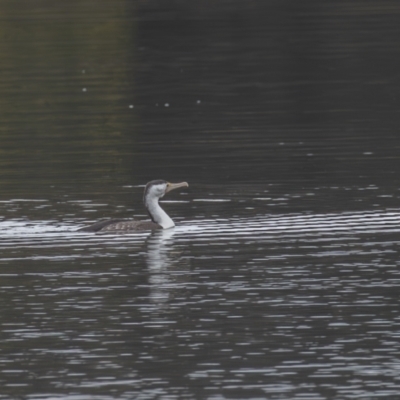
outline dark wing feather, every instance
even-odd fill
[[[106,220],[100,221],[92,225],[80,229],[77,231],[92,232],[116,232],[139,231],[143,231],[150,230],[161,229],[161,226],[151,221],[139,221],[131,220],[115,219],[110,220]]]
[[[161,229],[161,226],[151,221],[142,221],[128,220],[124,220],[111,224],[110,224],[101,229],[101,232],[118,232],[141,231],[147,231],[152,230]]]
[[[78,231],[89,232],[95,232],[99,231],[108,225],[111,225],[120,222],[125,221],[122,219],[109,219],[107,220],[102,220],[91,225],[78,229]]]

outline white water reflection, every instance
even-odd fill
[[[120,386],[127,394],[134,383],[137,393],[159,389],[161,380],[167,396],[185,379],[197,388],[208,385],[215,391],[225,390],[225,394],[250,391],[255,395],[290,395],[301,389],[296,383],[299,378],[314,383],[322,377],[333,376],[332,390],[341,395],[346,393],[339,383],[347,379],[359,379],[360,384],[349,391],[355,396],[372,377],[386,390],[398,386],[397,362],[390,362],[400,349],[396,343],[399,317],[397,295],[399,286],[397,253],[400,209],[378,211],[307,214],[257,214],[249,218],[222,218],[182,221],[173,229],[155,232],[106,235],[76,232],[81,223],[73,222],[11,220],[0,222],[3,303],[6,311],[2,325],[5,344],[12,345],[17,340],[32,365],[51,362],[52,374],[47,383],[49,389],[62,386],[78,392],[88,389]],[[0,371],[9,371],[7,364],[13,357],[12,346],[9,354],[0,358]],[[15,382],[30,383],[22,374],[15,374]],[[391,376],[387,383],[379,377],[382,371]],[[179,378],[165,370],[165,365],[171,365]],[[25,366],[25,359],[14,368]],[[65,364],[72,375],[65,375]],[[79,381],[72,377],[81,373]]]
[[[4,220],[0,222],[1,247],[5,248],[13,246],[42,247],[51,245],[58,246],[62,245],[71,248],[77,244],[84,247],[91,246],[96,243],[101,243],[105,245],[120,246],[135,244],[143,245],[147,238],[147,258],[149,269],[152,273],[164,271],[171,260],[171,254],[167,251],[177,242],[185,242],[192,239],[208,240],[214,237],[218,240],[231,240],[235,238],[247,238],[251,239],[270,238],[277,241],[289,238],[313,236],[323,238],[330,237],[333,241],[338,239],[341,235],[348,237],[352,235],[380,233],[394,233],[400,231],[400,210],[391,209],[362,212],[351,212],[320,214],[300,214],[258,215],[249,218],[215,219],[208,219],[180,222],[175,228],[163,231],[151,232],[104,234],[81,233],[77,231],[81,224],[74,223],[63,224],[57,221]]]
[[[252,235],[261,233],[297,235],[306,233],[311,234],[337,235],[341,233],[384,232],[391,232],[400,230],[400,211],[396,210],[384,211],[386,210],[378,210],[367,212],[350,212],[326,214],[267,215],[260,215],[250,218],[220,219],[206,219],[199,222],[186,221],[176,228],[179,233],[210,234],[219,234],[223,233],[228,235],[243,236]]]
[[[368,371],[378,371],[384,360],[371,354],[370,341],[384,358],[395,356],[399,346],[390,344],[397,339],[397,298],[398,286],[397,255],[400,209],[381,210],[367,212],[258,214],[248,218],[240,217],[180,221],[174,229],[154,232],[104,235],[78,232],[79,222],[8,220],[0,223],[1,275],[7,308],[19,316],[16,321],[11,313],[3,322],[3,333],[10,342],[17,340],[29,347],[29,341],[46,339],[30,356],[35,360],[56,353],[72,365],[79,364],[92,368],[91,358],[101,357],[100,350],[112,358],[122,345],[124,354],[136,354],[114,362],[121,371],[131,371],[133,362],[137,371],[157,370],[156,360],[168,361],[197,386],[212,382],[216,390],[222,387],[229,391],[261,389],[264,393],[292,392],[296,386],[280,387],[283,378],[306,373],[311,381],[321,376],[353,374],[354,379],[368,379]],[[110,382],[84,374],[80,386],[69,380],[70,388],[88,388],[108,386]],[[129,386],[129,373],[122,373],[114,382]],[[397,379],[396,363],[387,363],[385,368]],[[204,348],[215,367],[202,364]],[[57,323],[60,312],[68,322],[64,328]],[[261,379],[279,379],[280,383],[257,383]],[[62,359],[59,366],[59,380],[64,380]],[[138,378],[135,383],[143,388],[146,384]],[[356,358],[359,351],[366,353],[364,358]],[[131,336],[141,345],[131,345]],[[70,339],[74,342],[75,350],[69,348]],[[114,366],[109,366],[109,374],[113,374]],[[165,374],[160,369],[157,378]]]
[[[173,263],[174,258],[173,251],[175,228],[158,231],[153,233],[149,238],[147,242],[147,246],[146,259],[149,273],[150,295],[150,300],[157,304],[165,303],[169,298],[170,285],[173,281],[173,277],[169,274],[171,273],[170,269]]]

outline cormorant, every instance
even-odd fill
[[[117,219],[106,220],[100,221],[92,225],[79,229],[79,231],[92,232],[100,232],[135,231],[163,229],[168,229],[175,226],[174,222],[160,206],[159,201],[165,194],[175,189],[182,187],[188,187],[188,182],[172,183],[162,180],[154,180],[147,183],[144,191],[143,200],[145,206],[151,218],[151,221],[141,221]]]

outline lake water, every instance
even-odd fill
[[[360,399],[397,398],[400,388],[400,261],[399,122],[400,7],[397,2],[241,1],[195,2],[127,1],[33,2],[0,2],[0,305],[0,399],[64,399],[68,400],[153,399]],[[142,202],[143,186],[151,179],[189,182],[190,187],[166,195],[161,204],[178,225],[173,230],[125,235],[77,233],[77,229],[104,217],[147,219]]]

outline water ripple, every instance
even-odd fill
[[[400,287],[397,254],[400,211],[392,209],[367,212],[351,212],[323,214],[284,214],[258,215],[248,218],[220,218],[178,222],[177,228],[152,233],[108,234],[92,234],[77,232],[78,222],[71,220],[64,224],[54,221],[29,222],[8,220],[0,225],[2,259],[1,288],[6,312],[2,321],[3,343],[10,348],[10,355],[0,357],[0,368],[8,385],[31,384],[32,378],[24,378],[25,357],[37,368],[51,360],[51,370],[42,378],[54,391],[62,388],[80,393],[83,399],[89,391],[105,389],[123,393],[119,398],[156,398],[162,396],[180,398],[186,391],[180,386],[181,376],[206,392],[222,392],[227,396],[270,398],[304,396],[317,392],[316,398],[327,398],[330,392],[344,398],[391,394],[399,390],[400,367],[396,360],[400,354],[399,335],[398,291]],[[10,369],[9,361],[19,356],[21,347],[25,355]],[[297,385],[298,380],[309,384]]]

